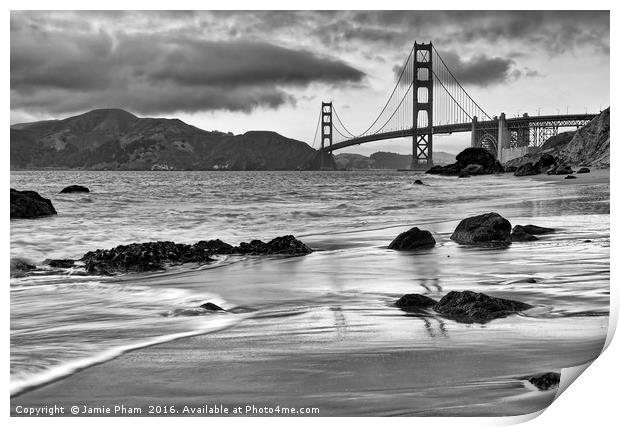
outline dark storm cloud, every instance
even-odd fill
[[[78,31],[59,31],[53,22],[46,26],[37,21],[22,23],[18,16],[12,16],[11,51],[11,103],[13,109],[27,109],[59,113],[76,111],[97,106],[118,106],[147,114],[180,111],[190,112],[222,109],[236,111],[249,111],[257,107],[274,107],[295,101],[289,90],[318,82],[327,84],[360,82],[364,77],[364,73],[340,60],[301,49],[293,49],[264,41],[232,40],[205,40],[197,36],[190,37],[182,32],[169,31],[162,33],[108,33],[101,30],[83,28]]]
[[[489,57],[483,54],[478,55],[466,60],[461,59],[457,53],[449,51],[441,54],[441,57],[457,79],[461,84],[482,86],[482,87],[507,81],[511,74],[510,71],[515,60],[497,57]]]

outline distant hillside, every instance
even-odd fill
[[[311,167],[317,152],[304,142],[290,139],[271,131],[250,131],[240,136],[216,131],[209,132],[187,124],[178,119],[140,118],[126,111],[118,109],[100,109],[62,120],[52,120],[12,125],[10,136],[10,160],[12,169],[41,168],[61,168],[123,170],[148,170],[154,168],[185,170],[290,170]]]
[[[369,157],[357,154],[347,153],[336,154],[335,157],[336,164],[338,169],[356,170],[373,169],[406,169],[410,167],[411,163],[411,155],[407,155],[388,152],[377,152],[370,155]],[[434,150],[433,155],[435,164],[447,164],[454,163],[455,159],[454,154]]]
[[[610,108],[607,108],[579,130],[561,133],[548,139],[540,148],[533,151],[522,157],[510,160],[505,166],[518,166],[525,163],[537,161],[544,152],[552,155],[563,163],[575,166],[609,167],[610,163]]]

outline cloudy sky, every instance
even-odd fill
[[[11,123],[66,117],[97,108],[120,107],[141,116],[176,117],[201,128],[239,133],[260,128],[312,143],[321,101],[332,100],[345,124],[354,133],[363,131],[374,119],[394,87],[395,72],[409,52],[414,41],[431,41],[475,100],[490,114],[555,114],[559,112],[594,112],[609,105],[609,12],[589,12],[369,11],[295,12],[280,11],[156,12],[15,12],[11,12]],[[380,150],[410,153],[411,141],[405,139],[367,144],[346,151],[367,154]],[[468,144],[470,136],[462,134],[435,138],[435,149],[456,152]]]

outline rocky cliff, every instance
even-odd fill
[[[215,131],[209,132],[187,124],[178,119],[140,118],[128,112],[117,109],[103,109],[88,112],[81,115],[64,119],[12,125],[10,136],[10,157],[12,169],[42,168],[69,168],[103,170],[148,170],[152,169],[193,170],[290,170],[307,168],[317,152],[303,142],[291,139],[270,131],[252,131],[239,135]]]

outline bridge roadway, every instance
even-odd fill
[[[579,127],[584,125],[597,115],[595,114],[571,114],[565,115],[528,116],[505,119],[509,130],[514,130],[532,127]],[[331,152],[354,145],[358,145],[374,141],[407,137],[413,136],[413,128],[386,132],[354,138],[325,147],[325,152]],[[432,128],[432,134],[448,134],[460,132],[470,132],[472,129],[472,122],[443,125],[434,125]],[[491,120],[477,121],[476,125],[476,129],[497,129],[500,118]],[[428,132],[429,128],[419,128],[422,133]]]

